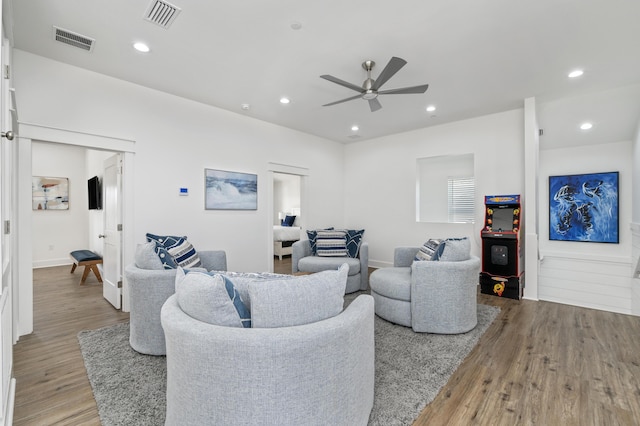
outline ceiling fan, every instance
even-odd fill
[[[418,94],[426,92],[428,84],[403,88],[384,90],[379,90],[383,84],[384,84],[404,66],[407,62],[399,57],[392,57],[380,74],[376,80],[371,78],[371,72],[376,63],[372,60],[368,60],[362,63],[362,67],[367,71],[367,78],[363,83],[361,87],[329,75],[321,75],[320,77],[329,81],[359,92],[358,95],[323,105],[324,106],[329,106],[360,98],[367,100],[372,113],[382,108],[382,106],[377,98],[379,95],[388,94]]]

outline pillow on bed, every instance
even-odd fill
[[[292,227],[296,217],[294,214],[293,216],[287,215],[282,221],[282,226],[291,227]]]

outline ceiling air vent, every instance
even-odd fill
[[[181,11],[181,9],[165,1],[157,0],[152,0],[147,9],[144,15],[144,19],[160,26],[166,29],[168,29]]]
[[[77,33],[54,26],[54,38],[55,40],[68,45],[79,48],[86,51],[91,52],[95,43],[95,39],[81,35]]]

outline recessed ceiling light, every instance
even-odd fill
[[[582,76],[584,73],[584,71],[580,69],[577,69],[572,71],[568,74],[569,79],[570,78],[576,78]]]
[[[359,129],[360,128],[356,125],[353,125],[351,128],[352,131],[357,132]]]
[[[244,103],[245,104],[241,104],[241,109],[246,111],[250,109],[250,104]]]
[[[432,112],[436,110],[436,107],[433,105],[429,105],[428,107],[427,105],[426,111],[428,112]]]
[[[144,43],[140,42],[137,42],[133,44],[133,47],[138,51],[144,53],[148,53],[150,50],[149,46]]]
[[[589,122],[585,122],[580,125],[580,129],[584,130],[588,130],[592,128],[593,126],[593,124]]]
[[[290,26],[293,30],[298,30],[302,28],[302,24],[300,22],[294,21],[296,22],[292,22]]]
[[[290,103],[290,99],[286,98],[287,97],[283,97],[280,99],[280,103],[284,104],[288,104]]]

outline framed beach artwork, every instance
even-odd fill
[[[210,210],[257,210],[257,175],[252,174],[210,169],[205,169],[205,209]]]
[[[619,172],[614,172],[553,176],[549,176],[549,240],[609,243],[619,243]]]
[[[69,182],[68,178],[50,177],[32,176],[32,210],[69,210]]]

